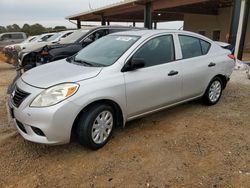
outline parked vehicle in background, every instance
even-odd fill
[[[7,32],[9,33],[4,33],[0,34],[0,49],[1,49],[8,45],[20,43],[26,39],[27,37],[27,35],[25,33],[21,32]]]
[[[73,30],[65,30],[67,31],[62,31],[57,33],[48,39],[47,42],[49,42],[53,44],[54,43],[56,43],[70,35],[75,31]]]
[[[68,58],[35,68],[23,74],[16,84],[15,90],[11,95],[9,102],[10,110],[17,129],[24,138],[30,141],[46,144],[60,144],[69,143],[72,132],[76,132],[79,143],[92,149],[98,149],[105,145],[111,137],[114,127],[118,125],[124,125],[127,121],[182,103],[202,97],[203,104],[214,105],[219,101],[233,70],[235,61],[230,52],[206,37],[191,32],[164,30],[144,30],[142,31],[130,31],[108,35],[92,43],[75,55]]]
[[[3,48],[3,52],[7,59],[7,61],[6,62],[14,65],[15,67],[17,63],[18,53],[15,49],[15,46],[18,44],[10,44],[12,45],[8,45]],[[20,44],[29,43],[36,39],[39,36],[31,36],[27,38],[27,39],[20,43]]]
[[[19,66],[21,68],[25,71],[42,64],[48,63],[53,61],[61,59],[66,58],[75,54],[83,48],[90,44],[91,43],[104,36],[112,33],[131,30],[138,30],[139,28],[132,27],[116,26],[100,26],[102,27],[97,27],[89,29],[82,29],[74,31],[71,35],[62,40],[57,43],[59,44],[51,45],[47,45],[41,48],[35,49],[32,51],[28,53],[25,50],[20,53],[19,56],[20,61]]]
[[[20,51],[25,49],[30,46],[31,43],[37,43],[46,41],[56,33],[47,33],[45,34],[39,35],[39,36],[30,42],[22,43],[23,44],[18,44],[14,46],[15,50],[19,53]]]
[[[73,32],[73,30],[66,30],[68,31],[63,31],[56,33],[50,37],[43,41],[39,42],[33,42],[29,44],[26,45],[24,49],[22,49],[22,53],[28,53],[33,51],[39,48],[41,48],[47,45],[51,45],[58,42],[63,39],[72,34]]]
[[[26,39],[19,44],[28,43],[29,43],[36,39],[38,36],[39,35],[34,35],[36,36],[31,36]],[[3,50],[5,51],[5,49],[14,49],[14,46],[18,44],[16,43],[14,44],[13,44],[5,46]]]

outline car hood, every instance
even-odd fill
[[[62,60],[56,61],[51,63],[39,66],[24,73],[21,78],[26,83],[35,87],[44,88],[48,88],[48,87],[62,83],[69,82],[77,82],[83,80],[89,79],[95,77],[99,74],[102,69],[101,67],[87,67],[82,65],[70,63],[64,59]]]

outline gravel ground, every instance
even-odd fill
[[[0,187],[102,187],[219,187],[227,188],[234,187],[250,188],[250,80],[247,80],[244,71],[235,71],[220,101],[217,105],[210,107],[203,106],[197,101],[187,103],[146,117],[129,123],[124,129],[120,128],[115,131],[113,137],[105,147],[97,151],[91,151],[84,148],[74,141],[67,145],[51,147],[27,142],[9,126],[6,111],[6,87],[14,76],[14,69],[9,65],[0,63],[0,166]]]

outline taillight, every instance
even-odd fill
[[[234,60],[234,64],[236,62],[236,58],[233,54],[229,54],[228,57],[233,60]]]

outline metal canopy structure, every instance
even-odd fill
[[[73,15],[66,17],[66,19],[71,20],[77,21],[77,27],[80,28],[81,26],[81,21],[88,22],[92,22],[101,21],[101,25],[106,25],[107,22],[108,26],[110,22],[133,22],[134,27],[136,22],[144,22],[144,28],[152,29],[153,22],[155,29],[157,26],[157,22],[178,21],[184,21],[184,15],[187,14],[219,15],[219,8],[233,7],[231,24],[230,29],[230,36],[229,38],[232,45],[236,46],[236,55],[241,59],[243,50],[247,24],[250,6],[250,0],[124,0],[126,1],[97,9]]]
[[[74,15],[66,17],[66,19],[70,20],[83,21],[100,21],[104,20],[110,22],[144,22],[145,10],[148,4],[151,8],[146,10],[151,12],[152,22],[157,22],[176,21],[184,19],[184,14],[186,13],[215,15],[218,14],[218,9],[225,7],[232,6],[232,0],[149,0],[128,0],[121,3],[113,4],[113,5],[90,11],[81,13]]]

